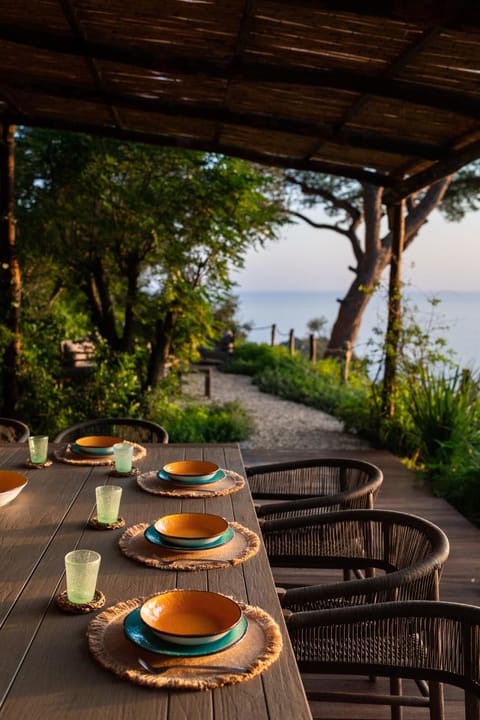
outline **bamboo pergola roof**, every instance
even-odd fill
[[[454,171],[480,155],[480,4],[473,0],[344,0],[29,0],[0,0],[0,123],[57,128],[242,157],[262,164],[331,173],[386,186],[385,201],[393,202]]]

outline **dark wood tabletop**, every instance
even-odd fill
[[[235,493],[206,499],[166,497],[144,492],[133,477],[111,478],[109,467],[62,463],[55,459],[50,468],[32,469],[25,467],[28,453],[27,444],[0,445],[0,467],[24,472],[30,482],[14,501],[0,509],[0,719],[5,720],[46,720],[132,720],[177,720],[195,717],[212,720],[275,720],[279,718],[312,719],[288,637],[263,544],[255,556],[236,566],[189,572],[160,570],[135,561],[121,553],[117,542],[126,528],[100,531],[88,527],[88,520],[95,514],[95,487],[106,482],[123,486],[120,515],[125,518],[127,528],[138,523],[151,522],[162,515],[182,511],[211,512],[241,524],[261,536],[248,486]],[[101,666],[90,654],[86,634],[91,618],[114,604],[176,587],[219,592],[266,611],[277,621],[283,636],[283,649],[278,659],[260,675],[239,683],[206,691],[169,690],[143,687],[124,679]],[[64,555],[78,546],[98,551],[102,557],[97,587],[106,595],[105,608],[85,615],[64,613],[57,605],[54,598],[65,589]],[[167,462],[186,458],[207,459],[244,477],[242,457],[238,445],[158,445],[146,445],[147,455],[135,463],[142,473],[160,468]],[[50,457],[58,447],[50,446]]]

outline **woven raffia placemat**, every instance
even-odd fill
[[[261,608],[239,603],[248,621],[247,634],[236,644],[218,653],[196,657],[172,657],[150,652],[139,647],[126,637],[123,630],[123,622],[127,614],[141,605],[146,598],[137,598],[116,604],[103,611],[89,623],[87,632],[88,646],[94,658],[104,667],[122,678],[127,679],[137,684],[166,689],[208,690],[247,681],[264,671],[278,659],[282,649],[282,637],[279,627],[273,618]],[[140,656],[156,667],[166,667],[170,665],[185,665],[185,669],[176,667],[161,675],[152,674],[140,667],[138,661]],[[246,666],[246,673],[232,673],[221,670],[215,671],[193,670],[194,665]]]
[[[145,523],[138,524],[127,529],[121,536],[119,540],[120,551],[128,557],[148,566],[164,570],[184,570],[189,571],[210,569],[234,566],[244,562],[255,555],[259,551],[260,541],[258,535],[252,531],[236,522],[230,522],[229,526],[234,530],[234,538],[224,545],[209,549],[190,551],[180,551],[153,544],[144,537],[144,532],[149,525]]]
[[[105,456],[81,455],[72,451],[70,444],[60,450],[54,451],[54,456],[58,461],[71,464],[82,465],[102,466],[113,465],[114,463],[114,456],[112,455]],[[137,461],[146,456],[147,452],[146,448],[136,443],[132,443],[134,447],[133,452],[133,461]]]
[[[245,484],[245,478],[231,470],[223,469],[226,474],[225,479],[203,485],[187,485],[184,483],[161,479],[158,475],[156,470],[140,474],[137,478],[137,483],[141,489],[152,494],[166,496],[193,498],[198,497],[202,498],[220,496],[230,494],[241,490]]]

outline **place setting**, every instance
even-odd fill
[[[185,590],[175,589],[158,593],[146,598],[138,598],[119,603],[103,611],[90,622],[87,633],[90,652],[102,666],[120,676],[138,684],[152,687],[205,690],[246,681],[266,670],[280,655],[282,648],[282,636],[276,621],[263,609],[239,602],[223,594],[202,590]]]
[[[162,516],[152,523],[140,523],[129,528],[119,538],[119,548],[124,555],[148,566],[164,570],[182,570],[189,571],[231,567],[244,562],[254,556],[259,551],[260,541],[256,533],[238,523],[213,514],[187,512]]]
[[[216,463],[200,460],[183,460],[165,464],[161,469],[142,473],[137,476],[137,484],[143,490],[152,494],[165,496],[188,497],[186,498],[199,497],[204,498],[225,495],[241,490],[245,484],[245,478],[231,470],[221,468]]]
[[[103,435],[81,436],[60,450],[55,451],[55,458],[61,462],[84,465],[113,465],[115,476],[125,476],[136,475],[138,471],[132,466],[133,462],[145,457],[147,451],[143,446],[129,441],[117,436]]]

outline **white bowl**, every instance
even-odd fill
[[[27,477],[22,474],[15,471],[7,470],[0,470],[0,507],[5,505],[13,500],[23,489],[27,485],[28,481]]]

